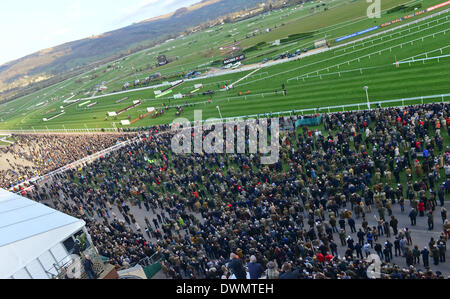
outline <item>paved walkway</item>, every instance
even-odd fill
[[[403,230],[406,226],[410,230],[413,243],[412,250],[414,245],[418,245],[420,250],[427,246],[432,236],[437,242],[443,230],[442,221],[440,214],[441,207],[437,207],[434,213],[434,231],[428,231],[427,217],[417,217],[417,225],[412,227],[408,216],[410,209],[409,202],[405,206],[405,212],[402,213],[399,204],[393,205],[393,214],[399,221],[398,227],[399,231]],[[143,205],[141,210],[138,206],[130,206],[131,212],[143,230],[146,226],[144,219],[147,217],[153,225],[152,220],[158,217],[151,211],[148,213]],[[446,276],[450,276],[450,255],[447,253],[447,262],[435,266],[430,256],[430,266],[433,271],[441,271]],[[370,228],[377,225],[375,217],[379,215],[376,209],[372,206],[372,213],[366,213],[366,220],[369,222]],[[335,243],[339,245],[338,252],[343,256],[347,248],[346,246],[340,246],[340,242],[338,233],[334,234]],[[402,267],[406,267],[406,259],[403,257],[394,257],[391,263],[396,264]],[[346,224],[347,235],[351,235],[355,242],[359,241],[356,233],[351,234],[349,226]],[[383,236],[373,243],[379,243],[383,245],[387,238]],[[355,219],[357,231],[361,226],[362,218]],[[155,242],[157,239],[149,238],[144,231],[144,236],[148,241]],[[121,215],[115,206],[113,209],[120,220]],[[445,205],[446,209],[450,211],[450,202],[446,201]],[[391,230],[391,236],[389,239],[392,244],[395,239]],[[154,278],[165,278],[161,272]],[[419,269],[424,270],[423,264],[415,266]],[[202,219],[200,214],[195,214],[198,219]],[[161,209],[156,209],[155,213],[161,213]],[[390,219],[386,212],[386,220]],[[137,230],[132,226],[133,231]],[[376,253],[373,249],[371,253]],[[347,207],[350,208],[350,203]],[[422,259],[419,260],[422,264]],[[307,227],[309,226],[305,223]]]

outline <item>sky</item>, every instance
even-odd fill
[[[36,52],[68,42],[99,34],[124,27],[143,20],[168,13],[182,7],[186,7],[201,1],[199,0],[65,0],[0,0],[0,65]]]

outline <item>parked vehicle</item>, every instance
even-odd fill
[[[242,67],[242,63],[240,62],[238,62],[232,65],[232,69],[235,69],[240,67],[241,65]]]

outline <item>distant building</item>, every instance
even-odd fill
[[[323,39],[316,40],[314,44],[315,48],[319,48],[327,46],[327,42],[326,38],[321,38]]]

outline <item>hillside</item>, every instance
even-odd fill
[[[67,43],[56,47],[38,52],[0,66],[0,98],[6,94],[12,95],[6,91],[14,89],[14,92],[31,83],[41,81],[62,73],[84,66],[88,64],[108,57],[141,46],[148,46],[158,41],[177,36],[186,29],[194,27],[234,12],[254,7],[267,1],[261,0],[204,0],[187,8],[183,8],[164,16],[147,20],[113,31],[105,33],[101,35]]]

